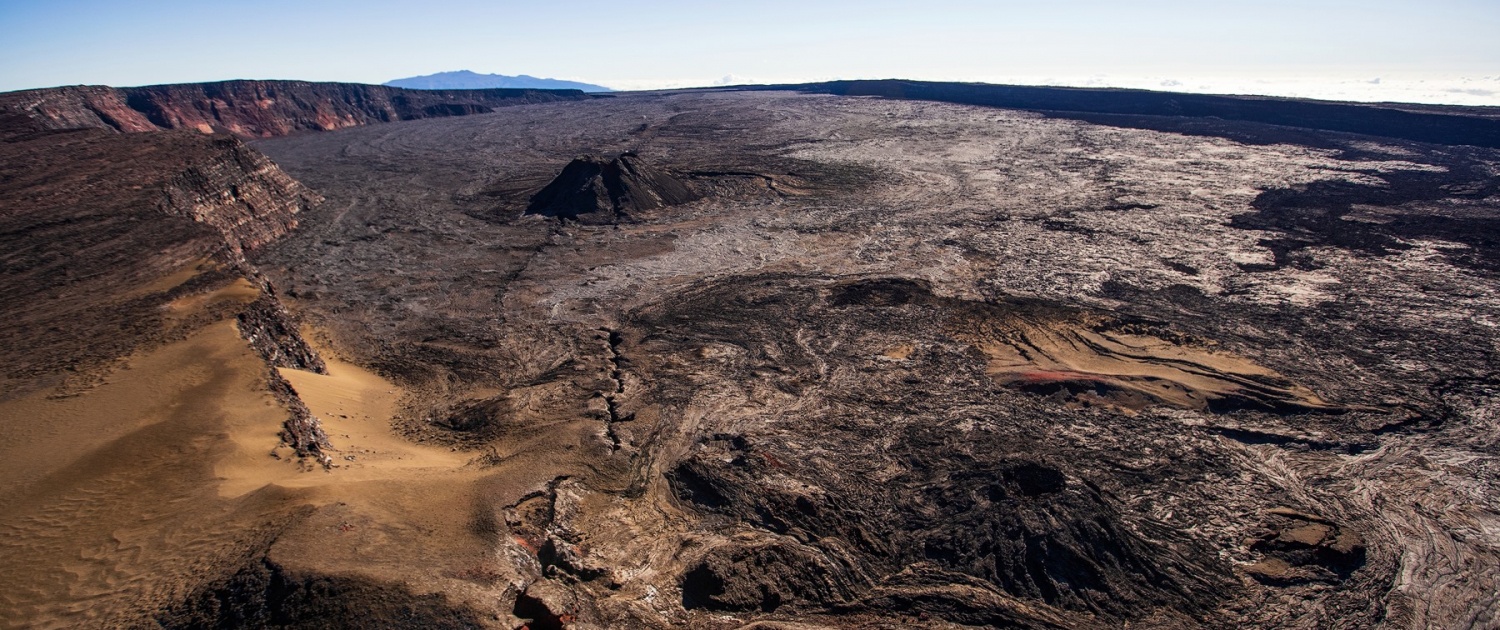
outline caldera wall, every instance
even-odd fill
[[[578,90],[489,89],[483,90],[415,90],[363,84],[290,81],[235,80],[231,81],[118,88],[103,86],[73,86],[21,91],[0,95],[0,116],[11,120],[9,126],[24,126],[36,131],[102,127],[125,133],[174,129],[223,130],[242,137],[276,137],[303,131],[324,131],[383,122],[486,113],[502,106],[592,98]]]

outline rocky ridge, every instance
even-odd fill
[[[302,340],[293,317],[281,305],[271,284],[245,259],[245,254],[284,237],[297,227],[300,214],[323,200],[236,137],[178,131],[144,134],[117,134],[94,129],[12,136],[0,145],[7,171],[0,197],[6,200],[0,219],[0,241],[7,245],[0,271],[6,296],[0,334],[7,344],[7,397],[59,378],[77,392],[104,378],[119,357],[189,335],[217,321],[236,316],[242,332],[267,361],[274,384],[276,365],[323,371],[321,359]],[[288,386],[283,397],[293,412],[287,428],[297,451],[315,456],[317,440],[297,437],[321,433]]]
[[[1210,95],[1109,88],[1076,88],[891,80],[854,80],[791,85],[752,86],[743,89],[766,90],[793,89],[808,93],[923,100],[1019,109],[1107,124],[1246,139],[1247,135],[1233,123],[1245,122],[1323,131],[1352,133],[1438,144],[1500,148],[1500,113],[1495,108],[1432,106],[1384,103],[1367,104],[1272,97]],[[1315,135],[1281,131],[1276,134],[1302,142],[1327,143]],[[1267,137],[1264,129],[1253,135]]]
[[[258,80],[241,80],[210,83],[178,84],[123,88],[100,86],[76,86],[30,90],[0,94],[0,118],[7,119],[7,127],[40,130],[99,128],[125,132],[141,132],[168,129],[194,129],[206,132],[223,131],[242,137],[271,137],[306,131],[324,131],[383,122],[486,113],[497,107],[589,98],[579,90],[498,89],[466,90],[417,90],[361,84]]]
[[[219,137],[212,140],[212,156],[196,161],[172,177],[162,187],[161,212],[169,216],[181,216],[211,227],[220,235],[227,250],[225,255],[237,260],[243,259],[244,252],[256,249],[283,237],[298,226],[297,214],[306,208],[322,201],[321,197],[290,177],[262,154],[248,147],[234,137]]]

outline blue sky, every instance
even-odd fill
[[[1430,82],[1430,91],[1452,89],[1456,103],[1487,91],[1500,100],[1500,0],[1266,0],[1258,2],[1117,1],[987,2],[956,0],[839,2],[744,0],[723,6],[681,1],[476,2],[472,0],[332,2],[147,1],[0,1],[0,90],[79,84],[132,85],[244,78],[273,78],[380,83],[395,78],[455,69],[576,79],[626,89],[752,81],[773,82],[885,77],[1068,84],[1118,84],[1176,90],[1221,84],[1226,91],[1270,92],[1272,84],[1341,85],[1376,92]]]

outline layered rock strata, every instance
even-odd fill
[[[33,130],[99,128],[125,132],[142,132],[169,129],[193,129],[207,132],[224,131],[243,137],[273,137],[304,131],[323,131],[376,123],[486,113],[503,106],[590,98],[577,90],[494,89],[477,90],[416,90],[361,84],[238,80],[210,83],[178,84],[123,88],[100,86],[76,86],[20,91],[0,95],[0,117],[22,122]]]

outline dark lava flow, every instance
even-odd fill
[[[80,90],[3,101],[7,117],[65,113],[5,135],[4,232],[9,386],[0,399],[0,463],[17,480],[0,547],[5,616],[33,626],[297,627],[1110,628],[1490,627],[1500,613],[1500,465],[1494,459],[1500,308],[1494,229],[1500,206],[1494,116],[1472,110],[1101,91],[876,82],[577,98],[543,94],[413,112],[434,118],[243,142],[194,132],[48,130],[63,123],[89,127],[115,92]],[[161,373],[183,396],[111,406],[123,385]],[[256,130],[327,128],[317,111],[290,110],[286,120],[254,120]],[[159,90],[179,113],[196,112],[198,88]],[[290,414],[309,426],[308,440],[276,436]],[[319,98],[353,98],[369,91],[315,86]],[[89,429],[60,442],[47,431],[87,421]],[[316,443],[299,455],[276,440]]]

